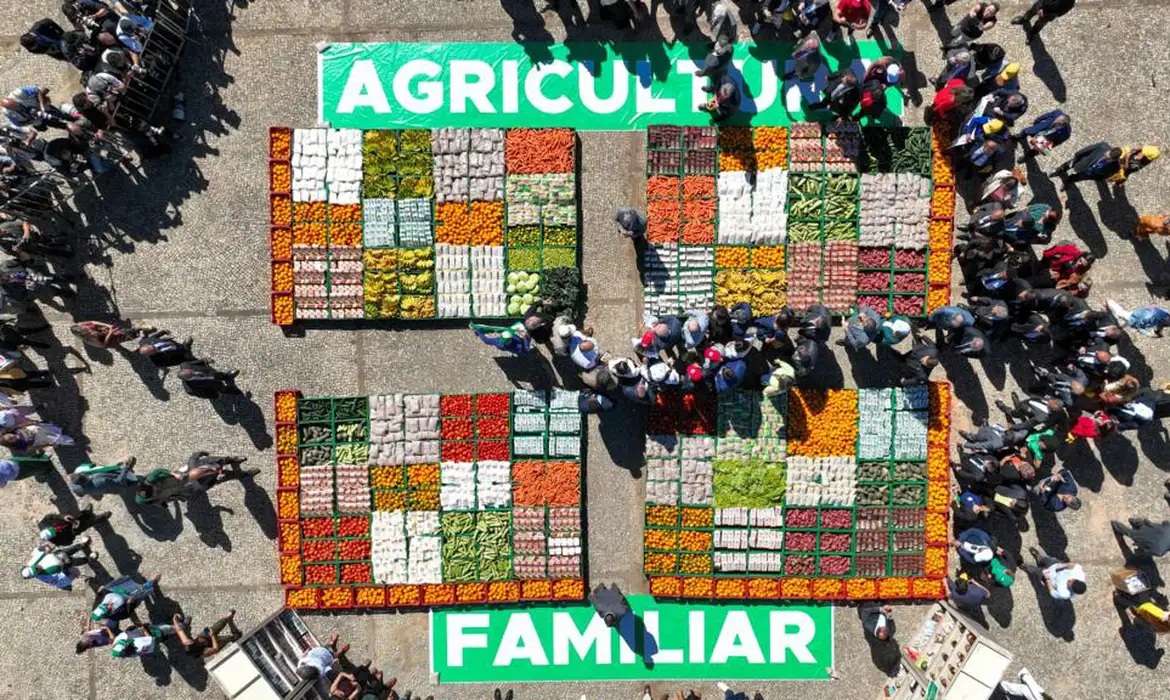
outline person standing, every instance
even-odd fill
[[[1053,599],[1059,601],[1070,601],[1074,595],[1084,594],[1087,589],[1084,570],[1080,564],[1069,562],[1063,562],[1043,552],[1035,547],[1029,547],[1028,551],[1034,558],[1036,562],[1035,566],[1023,564],[1021,568],[1030,575],[1039,577]]]
[[[1160,156],[1160,149],[1155,146],[1145,146],[1140,149],[1112,147],[1104,142],[1097,142],[1079,150],[1067,161],[1056,168],[1049,176],[1060,178],[1062,192],[1068,184],[1088,180],[1123,183],[1129,175],[1138,171]]]
[[[858,615],[866,638],[881,641],[886,641],[894,638],[895,624],[893,617],[893,607],[873,601],[869,601],[861,604],[858,609]]]
[[[615,221],[621,230],[623,236],[635,241],[644,238],[647,226],[647,218],[635,209],[627,207],[616,210]]]
[[[939,363],[939,352],[935,343],[921,335],[917,335],[910,350],[901,355],[903,375],[901,382],[903,386],[923,384],[928,380],[931,372]]]
[[[848,120],[861,102],[861,88],[856,76],[846,63],[839,70],[829,75],[821,99],[808,105],[808,110],[820,110],[828,107],[839,119]]]
[[[91,622],[99,622],[103,620],[119,621],[129,619],[135,624],[141,624],[134,612],[137,606],[153,595],[162,576],[157,575],[140,584],[128,575],[109,582],[98,588],[98,593],[103,596],[91,612],[90,617]]]
[[[848,347],[854,350],[860,350],[876,340],[881,332],[881,317],[872,308],[861,306],[854,315],[850,316],[845,325],[845,338],[838,340],[837,344]]]
[[[71,514],[51,513],[41,518],[38,523],[39,537],[43,542],[49,542],[56,546],[61,547],[73,544],[79,534],[101,523],[108,521],[111,515],[110,511],[94,514],[92,504],[80,510],[76,515]]]
[[[728,75],[724,74],[713,91],[712,97],[706,102],[697,106],[700,110],[708,112],[715,123],[724,121],[739,111],[741,96],[739,88],[733,79]]]
[[[966,46],[982,37],[984,33],[991,30],[997,24],[998,3],[984,0],[979,0],[957,24],[952,32],[951,39],[943,48],[955,48]]]
[[[1034,0],[1033,4],[1023,13],[1011,19],[1011,24],[1024,26],[1025,36],[1025,43],[1029,44],[1049,22],[1068,13],[1075,6],[1076,0]],[[1031,23],[1034,17],[1036,22]]]
[[[870,0],[837,0],[836,6],[832,12],[832,22],[837,27],[843,27],[851,40],[856,30],[866,30],[872,11]]]
[[[1012,137],[1018,145],[1023,148],[1025,160],[1046,154],[1056,147],[1067,141],[1071,136],[1071,118],[1061,110],[1057,109],[1045,113],[1036,118],[1031,125],[1021,130],[1019,134]]]
[[[174,339],[170,332],[164,329],[149,329],[144,332],[137,349],[137,353],[148,358],[154,366],[163,369],[179,365],[192,357],[192,350],[193,338],[189,337],[181,342]]]
[[[134,658],[155,655],[158,651],[158,644],[175,635],[175,628],[171,625],[140,624],[129,628],[116,636],[111,648],[111,657],[116,658]]]
[[[1130,518],[1128,526],[1116,520],[1109,521],[1113,530],[1118,536],[1128,537],[1134,542],[1134,554],[1160,557],[1170,551],[1170,519],[1159,523],[1155,523],[1146,518]]]
[[[72,590],[72,582],[81,575],[76,565],[87,563],[98,558],[98,553],[90,551],[90,538],[82,537],[74,544],[64,547],[56,547],[45,542],[34,549],[30,558],[20,573],[22,578],[29,579],[33,578],[63,590]]]
[[[990,592],[985,586],[973,580],[964,572],[959,574],[955,577],[946,579],[949,598],[956,606],[970,610],[977,610],[990,599]]]
[[[616,584],[599,584],[590,595],[590,601],[593,605],[598,616],[602,618],[608,628],[617,627],[625,616],[633,613],[625,596]]]
[[[817,34],[813,33],[798,44],[791,55],[792,69],[783,76],[782,80],[786,81],[795,77],[798,81],[805,82],[812,81],[823,64],[823,58],[820,51],[820,41]]]

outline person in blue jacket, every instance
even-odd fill
[[[1071,120],[1069,116],[1059,109],[1047,112],[1041,115],[1034,120],[1032,125],[1021,130],[1019,134],[1012,137],[1024,152],[1023,158],[1027,159],[1046,154],[1054,148],[1066,142],[1071,136]]]
[[[743,382],[747,367],[746,363],[743,359],[727,360],[721,365],[714,375],[715,388],[718,393],[724,393],[736,388]]]

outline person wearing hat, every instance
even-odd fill
[[[40,540],[61,547],[71,545],[81,533],[101,523],[108,521],[111,515],[110,511],[94,514],[92,505],[88,505],[75,514],[50,513],[39,520],[38,527]]]
[[[1039,481],[1032,489],[1042,507],[1047,511],[1058,513],[1066,509],[1079,510],[1081,506],[1081,501],[1078,496],[1079,487],[1073,475],[1068,469],[1062,467],[1053,471],[1052,475]]]
[[[1045,113],[1036,118],[1031,125],[1021,130],[1019,134],[1013,137],[1016,142],[1024,151],[1023,160],[1046,154],[1056,147],[1066,142],[1071,136],[1071,118],[1061,110],[1057,109]]]
[[[681,383],[684,392],[689,393],[694,391],[707,380],[709,375],[699,363],[691,363],[686,366],[683,379]]]
[[[1018,63],[1007,63],[999,71],[989,74],[975,86],[974,94],[977,100],[1000,89],[1018,91],[1020,66]]]
[[[153,595],[161,578],[161,573],[140,584],[128,575],[109,582],[98,588],[98,594],[103,596],[91,611],[90,620],[95,623],[104,620],[119,621],[129,619],[135,624],[141,624],[134,612],[138,605]]]
[[[98,554],[89,550],[91,542],[88,537],[82,537],[74,544],[63,547],[57,547],[48,543],[43,543],[33,550],[29,560],[20,572],[22,578],[38,580],[63,590],[72,590],[72,583],[81,574],[76,565],[85,564],[98,558]]]
[[[693,350],[706,341],[707,337],[707,333],[710,323],[710,319],[706,312],[699,310],[691,310],[686,313],[686,317],[683,323],[682,334],[685,347],[689,350]]]
[[[635,241],[644,238],[647,226],[647,218],[635,209],[631,208],[622,208],[617,210],[615,217],[615,221],[621,230],[623,236]]]
[[[1050,21],[1068,13],[1075,6],[1076,0],[1034,0],[1031,6],[1023,13],[1012,18],[1011,24],[1024,26],[1025,36],[1025,43],[1029,44]],[[1036,19],[1035,24],[1030,23],[1034,17]]]
[[[523,322],[518,322],[508,327],[489,326],[478,324],[469,324],[474,334],[484,343],[496,348],[518,355],[528,355],[532,349],[532,340],[527,331]]]
[[[845,324],[845,338],[837,340],[837,344],[853,350],[861,350],[871,343],[875,342],[881,332],[881,316],[870,307],[864,306],[858,308],[857,312],[848,318]]]
[[[988,177],[983,186],[980,196],[979,204],[994,202],[1001,204],[1007,210],[1014,209],[1019,202],[1029,198],[1026,173],[1020,168],[1000,170]]]
[[[897,345],[912,334],[914,329],[908,316],[895,314],[881,320],[879,324],[877,342],[879,346],[890,347]]]
[[[158,653],[158,644],[175,635],[175,629],[173,625],[159,625],[142,623],[135,625],[123,631],[116,636],[111,647],[111,657],[120,659],[145,657]]]
[[[1122,170],[1123,149],[1111,146],[1105,142],[1098,142],[1080,149],[1068,160],[1049,173],[1049,177],[1059,177],[1061,181],[1060,190],[1063,191],[1069,184],[1087,180],[1104,181],[1112,178]],[[1155,148],[1153,152],[1160,155]]]
[[[892,56],[884,56],[872,61],[866,69],[862,79],[863,84],[873,81],[890,86],[895,86],[899,84],[903,71]]]
[[[972,611],[978,611],[990,598],[990,592],[988,588],[970,578],[966,572],[961,572],[953,577],[949,577],[945,580],[950,601],[959,607]]]
[[[1122,187],[1129,176],[1143,169],[1152,162],[1161,157],[1160,147],[1153,145],[1145,145],[1140,147],[1127,146],[1123,150],[1120,162],[1120,169],[1108,179],[1116,187]]]

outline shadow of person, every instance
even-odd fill
[[[245,478],[241,480],[244,490],[244,505],[262,531],[265,537],[270,540],[275,540],[277,536],[277,517],[274,505],[271,498],[266,490],[255,483],[254,478]]]
[[[259,450],[265,450],[273,445],[273,437],[268,433],[267,423],[262,410],[251,397],[250,393],[239,393],[235,394],[222,394],[209,402],[216,412],[227,425],[236,425],[244,429],[255,448]]]
[[[644,667],[651,670],[654,666],[653,656],[658,653],[659,647],[658,643],[654,636],[649,633],[641,616],[631,613],[626,615],[619,621],[618,630],[619,636],[629,649],[642,658]]]
[[[1011,588],[1006,588],[995,586],[990,586],[991,595],[986,605],[986,610],[989,616],[1002,628],[1008,628],[1011,624],[1014,605],[1014,597]],[[1026,575],[1021,572],[1017,572],[1017,578],[1021,575]]]
[[[891,677],[897,676],[901,658],[898,642],[892,637],[885,640],[881,640],[866,633],[866,638],[872,662],[876,668]]]
[[[1095,217],[1078,188],[1078,183],[1070,183],[1066,189],[1065,216],[1072,230],[1096,258],[1103,258],[1108,252],[1108,245],[1101,229]]]
[[[206,492],[198,491],[192,493],[188,501],[186,515],[198,533],[201,541],[210,548],[220,547],[226,552],[230,552],[232,548],[231,541],[225,530],[221,513],[235,514],[232,510],[224,506],[211,503]]]
[[[492,358],[509,381],[516,387],[520,388],[552,386],[555,382],[555,373],[548,359],[539,350],[535,349],[526,355],[512,355],[496,356]]]
[[[970,359],[951,352],[942,352],[940,356],[940,364],[953,386],[955,394],[972,412],[972,420],[978,422],[989,418],[989,407],[980,378],[974,370]],[[996,375],[995,369],[1001,365],[993,358],[982,361],[986,374]],[[993,385],[1002,390],[1003,385],[1002,368],[997,382],[993,380]]]
[[[1041,35],[1037,34],[1028,45],[1033,59],[1033,72],[1050,91],[1057,102],[1064,103],[1067,98],[1067,89],[1059,68],[1047,50]]]
[[[1060,522],[1058,514],[1047,509],[1035,501],[1031,509],[1031,514],[1040,548],[1058,558],[1065,558],[1066,550],[1068,543],[1068,538]]]
[[[1133,205],[1129,201],[1125,187],[1111,187],[1105,181],[1097,181],[1097,187],[1100,197],[1098,205],[1098,211],[1102,225],[1120,238],[1127,239],[1131,238],[1136,229],[1139,216]]]
[[[1157,667],[1165,653],[1164,649],[1157,648],[1155,632],[1146,625],[1133,620],[1127,612],[1131,602],[1115,591],[1112,597],[1113,606],[1120,620],[1120,625],[1118,633],[1131,657],[1136,664],[1152,669]]]
[[[1101,462],[1109,473],[1123,486],[1132,486],[1138,466],[1139,459],[1136,449],[1129,439],[1111,437],[1097,441],[1097,449],[1099,453]]]
[[[177,502],[167,504],[163,506],[141,505],[136,504],[133,490],[124,490],[120,494],[135,523],[139,526],[143,533],[157,541],[175,541],[183,529],[183,520],[180,506]]]
[[[639,437],[646,434],[647,413],[643,408],[628,401],[618,401],[612,410],[598,414],[601,439],[607,453],[616,466],[629,472],[632,477],[641,478],[645,441]]]
[[[166,372],[155,366],[149,359],[135,351],[118,345],[115,349],[127,360],[135,374],[139,376],[144,385],[154,398],[164,401],[170,400],[170,393],[164,384]]]
[[[127,575],[137,572],[142,561],[142,557],[134,550],[130,548],[126,539],[112,528],[108,521],[103,521],[94,526],[94,530],[101,536],[103,550],[121,575]]]
[[[1076,610],[1071,601],[1062,601],[1054,599],[1045,585],[1040,574],[1026,575],[1036,595],[1041,617],[1045,627],[1050,634],[1065,641],[1070,642],[1075,639]]]
[[[893,362],[881,362],[867,349],[856,350],[847,344],[843,347],[848,358],[852,376],[859,386],[882,387],[896,385],[898,380],[897,369],[897,364]]]

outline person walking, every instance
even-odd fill
[[[193,338],[189,337],[181,342],[177,341],[167,329],[144,329],[136,352],[140,355],[147,357],[156,368],[164,369],[179,365],[183,362],[192,358],[192,350]]]
[[[33,550],[29,560],[20,572],[22,579],[35,579],[62,590],[72,590],[72,583],[81,575],[77,565],[86,564],[97,559],[99,554],[90,550],[91,540],[87,537],[82,537],[73,544],[63,547],[57,547],[48,543],[42,543]]]
[[[901,382],[903,386],[925,384],[931,372],[939,363],[939,350],[934,342],[921,335],[916,335],[911,349],[900,356],[902,362],[901,367],[903,375]]]
[[[1131,175],[1160,157],[1160,149],[1155,146],[1145,146],[1139,149],[1112,147],[1105,142],[1097,142],[1079,150],[1067,161],[1056,168],[1048,176],[1061,178],[1061,192],[1070,184],[1086,180],[1103,181],[1122,183]]]
[[[158,644],[175,635],[175,629],[173,625],[158,625],[143,623],[131,627],[116,636],[111,647],[111,657],[116,658],[133,658],[151,656],[158,653]]]
[[[6,433],[0,434],[0,446],[8,447],[15,453],[26,455],[40,455],[48,448],[60,446],[71,446],[75,444],[72,438],[64,434],[60,427],[47,423],[39,423],[18,428]]]
[[[708,112],[715,123],[725,121],[739,111],[741,95],[738,85],[729,75],[724,74],[713,91],[712,96],[707,102],[698,105],[698,109]]]
[[[1036,118],[1031,125],[1021,130],[1019,134],[1012,137],[1018,146],[1022,148],[1024,152],[1023,159],[1026,160],[1049,153],[1052,149],[1066,142],[1071,136],[1071,118],[1061,110],[1057,109],[1045,113]]]
[[[1117,320],[1119,326],[1132,328],[1149,337],[1162,337],[1162,330],[1170,325],[1170,311],[1152,306],[1138,307],[1131,312],[1127,310],[1114,300],[1110,299],[1106,302],[1109,310]]]
[[[59,547],[71,545],[81,533],[101,523],[107,522],[112,514],[108,511],[95,514],[92,505],[88,505],[76,514],[51,513],[41,518],[38,522],[39,537],[41,541],[50,543]]]
[[[999,6],[997,2],[991,2],[984,0],[977,1],[964,17],[958,22],[953,31],[949,42],[944,45],[944,49],[951,49],[966,46],[982,37],[984,33],[991,30],[997,24]]]
[[[139,478],[132,472],[137,459],[132,456],[112,465],[97,465],[87,462],[80,465],[74,472],[69,475],[69,488],[75,495],[79,496],[118,493],[137,484]]]
[[[241,394],[240,389],[235,385],[235,380],[239,373],[239,369],[220,370],[214,367],[212,358],[183,360],[177,373],[184,390],[190,396],[212,400],[216,399],[225,394]]]
[[[134,624],[141,624],[135,613],[136,607],[154,594],[161,579],[161,573],[140,584],[129,576],[124,576],[109,582],[98,588],[98,594],[102,596],[91,612],[90,617],[91,623],[106,620],[118,622],[129,618]]]
[[[1127,537],[1134,542],[1134,554],[1160,557],[1170,551],[1170,519],[1159,523],[1155,523],[1146,518],[1130,518],[1128,526],[1116,520],[1111,520],[1110,524],[1115,534],[1122,537]]]
[[[598,616],[602,618],[608,628],[617,627],[625,616],[632,614],[632,610],[625,595],[621,591],[617,584],[599,584],[590,595],[589,598]]]
[[[1083,567],[1079,564],[1070,562],[1063,562],[1058,559],[1047,554],[1035,547],[1029,547],[1028,551],[1033,557],[1037,564],[1033,565],[1022,564],[1020,568],[1024,569],[1029,575],[1039,577],[1044,586],[1054,600],[1061,601],[1069,601],[1076,595],[1084,594],[1087,589]]]
[[[845,338],[837,341],[838,345],[845,346],[853,350],[859,350],[876,341],[881,332],[881,326],[882,318],[870,307],[863,306],[858,308],[856,313],[849,317],[845,325]]]
[[[1075,6],[1076,0],[1034,0],[1033,4],[1023,13],[1012,18],[1010,24],[1023,26],[1025,33],[1025,43],[1029,44],[1049,22],[1068,13]]]

